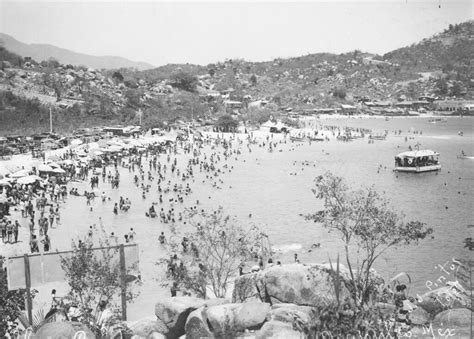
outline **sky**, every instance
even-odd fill
[[[191,63],[204,65],[227,59],[241,58],[251,61],[263,61],[322,52],[341,53],[356,50],[380,54],[415,43],[444,30],[449,25],[474,19],[473,0],[377,0],[361,1],[353,0],[284,2],[264,1],[222,1],[217,2],[183,1],[174,2],[152,1],[28,1],[21,0],[13,1],[0,0],[0,32],[7,33],[23,43],[45,43],[91,55],[117,55],[136,61],[144,61],[156,66],[168,63]]]

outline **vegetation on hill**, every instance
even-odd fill
[[[474,98],[474,88],[472,60],[474,45],[473,21],[451,26],[446,31],[412,46],[401,48],[381,56],[357,51],[338,55],[326,53],[311,54],[299,57],[261,62],[250,62],[240,59],[227,60],[203,66],[188,64],[180,65],[172,64],[144,71],[126,68],[98,71],[83,66],[63,65],[53,58],[39,62],[24,59],[0,47],[0,60],[2,68],[0,74],[0,111],[2,118],[1,130],[13,133],[29,126],[40,130],[44,128],[49,107],[53,107],[55,128],[59,131],[67,131],[80,126],[123,124],[139,124],[140,118],[145,127],[161,126],[166,123],[178,120],[198,119],[205,121],[219,117],[226,113],[224,101],[228,100],[241,101],[243,105],[239,119],[255,123],[288,108],[298,111],[315,108],[336,108],[343,104],[354,104],[361,98],[367,98],[372,101],[383,100],[416,100],[422,95],[445,97]]]

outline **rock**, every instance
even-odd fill
[[[379,302],[375,305],[378,310],[384,315],[394,315],[396,311],[396,309],[395,305],[392,304]]]
[[[257,288],[257,273],[248,273],[250,274],[245,274],[235,279],[234,283],[234,287],[232,295],[232,302],[235,303],[239,302],[243,302],[250,299],[260,300],[260,296],[259,292]]]
[[[207,322],[208,322],[210,331],[214,333],[217,337],[224,336],[231,336],[235,333],[232,332],[234,327],[235,317],[235,309],[239,308],[240,304],[225,304],[223,305],[218,305],[207,308],[205,312],[206,312]]]
[[[421,296],[421,300],[418,300],[416,304],[421,307],[429,313],[433,317],[437,314],[448,309],[462,308],[466,308],[470,303],[469,297],[464,289],[461,290],[457,285],[447,285],[430,291],[426,293]]]
[[[203,307],[191,312],[188,317],[186,321],[185,327],[186,337],[191,339],[196,338],[214,338],[213,334],[209,328],[208,323],[206,312],[204,307]]]
[[[256,329],[261,327],[265,320],[268,313],[271,309],[270,304],[255,301],[252,301],[241,304],[239,304],[239,308],[235,310],[234,323],[234,329],[237,331],[243,331],[246,329]]]
[[[268,338],[277,339],[282,339],[305,338],[304,334],[298,331],[294,330],[291,324],[283,322],[272,320],[273,321],[266,322],[258,332],[256,336],[257,339],[264,339]]]
[[[157,320],[152,318],[146,318],[132,323],[128,322],[128,328],[132,331],[134,335],[139,335],[137,336],[147,338],[154,333],[159,333],[163,334],[168,332],[168,328],[161,320]]]
[[[188,315],[192,312],[205,304],[205,300],[198,298],[181,296],[177,297],[166,298],[162,300],[155,305],[155,314],[159,320],[160,320],[165,324],[168,329],[167,336],[178,337],[185,333],[185,325]]]
[[[284,322],[292,325],[292,328],[304,333],[308,333],[312,327],[319,324],[319,313],[317,309],[313,307],[306,306],[302,306],[291,304],[277,304],[272,307],[272,309],[267,316],[267,320],[274,321]]]
[[[332,280],[331,270],[321,265],[314,265],[292,264],[291,265],[275,266],[269,268],[259,273],[264,289],[259,289],[262,300],[272,303],[291,303],[299,305],[315,306],[322,305],[327,305],[336,302],[335,295],[333,291],[334,288]],[[343,277],[341,284],[341,289],[340,296],[341,300],[349,299],[349,291],[345,286]]]
[[[441,327],[464,326],[470,325],[471,313],[472,311],[466,308],[460,308],[454,309],[444,311],[438,314],[435,318],[433,322]]]
[[[429,313],[422,308],[421,307],[417,307],[416,309],[409,313],[409,317],[408,317],[410,321],[413,325],[423,325],[429,323],[430,319],[430,317]]]
[[[225,298],[215,298],[211,299],[205,300],[204,307],[209,307],[219,305],[232,303],[231,302],[229,299]]]
[[[67,339],[74,338],[77,333],[82,333],[84,334],[78,337],[88,339],[95,339],[96,337],[92,331],[83,324],[78,322],[71,322],[65,321],[63,322],[53,322],[44,324],[31,338],[43,339],[44,338]]]
[[[292,264],[288,265],[277,265],[269,267],[262,271],[243,275],[235,280],[232,302],[243,302],[250,299],[256,299],[273,304],[280,303],[291,303],[300,305],[315,306],[325,305],[335,302],[335,298],[333,282],[333,272],[329,264]],[[347,288],[350,278],[349,270],[340,264],[341,290],[340,296],[342,301],[349,299],[350,295]],[[383,284],[384,282],[382,277],[374,272],[371,272],[370,276],[372,282],[376,285]]]

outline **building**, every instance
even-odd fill
[[[341,113],[344,114],[348,115],[352,115],[357,113],[357,107],[352,105],[345,104],[341,104]]]
[[[461,112],[467,113],[471,114],[474,113],[474,100],[447,100],[439,101],[441,100],[437,101],[433,101],[436,108],[436,110],[440,111]]]
[[[238,110],[242,108],[243,106],[242,102],[238,101],[226,100],[224,102],[225,109],[227,113],[232,113],[236,110]]]
[[[102,131],[108,135],[111,136],[133,136],[140,133],[141,128],[139,127],[141,126],[130,126],[124,127],[119,126],[115,127],[104,127]]]

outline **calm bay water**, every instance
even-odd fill
[[[278,250],[275,260],[291,263],[296,252],[302,262],[323,262],[343,254],[342,243],[334,233],[329,233],[319,225],[305,220],[303,215],[322,209],[321,202],[315,199],[311,191],[315,177],[329,170],[343,177],[355,188],[372,185],[390,199],[394,208],[406,215],[406,220],[420,220],[434,229],[433,239],[426,239],[417,246],[402,247],[388,252],[376,262],[375,269],[387,279],[400,272],[407,272],[413,279],[410,294],[427,292],[426,280],[434,281],[442,274],[435,266],[459,257],[467,257],[470,253],[463,248],[463,239],[472,235],[474,229],[466,226],[473,223],[474,161],[455,157],[463,150],[466,154],[474,155],[473,118],[448,118],[448,122],[432,124],[423,118],[401,118],[388,121],[381,119],[340,119],[322,120],[318,124],[371,128],[376,132],[402,130],[401,137],[390,132],[388,139],[369,144],[365,138],[348,143],[337,142],[289,143],[279,145],[276,152],[269,153],[266,148],[252,147],[251,154],[245,149],[238,159],[229,160],[229,168],[233,166],[232,173],[222,174],[222,189],[214,189],[209,181],[203,183],[204,173],[195,172],[195,182],[191,184],[193,191],[184,204],[175,206],[178,211],[191,206],[199,199],[201,208],[216,208],[222,205],[227,213],[235,216],[244,223],[257,224],[268,235],[272,245]],[[135,318],[148,314],[156,298],[160,274],[155,262],[167,252],[158,244],[158,235],[162,230],[169,236],[169,228],[155,219],[146,218],[145,213],[153,201],[159,201],[155,180],[146,199],[142,199],[140,190],[133,185],[133,174],[122,168],[120,190],[111,190],[109,184],[100,184],[99,191],[105,191],[112,199],[106,203],[95,201],[91,212],[84,198],[70,197],[67,204],[62,206],[62,226],[51,230],[52,248],[64,249],[69,247],[71,238],[85,236],[89,225],[102,224],[108,233],[113,232],[121,238],[132,226],[137,233],[136,239],[140,247],[140,265],[144,284],[139,298],[132,307],[135,311]],[[422,148],[438,151],[443,168],[440,173],[410,174],[397,174],[393,172],[394,156],[419,142]],[[112,213],[113,205],[122,196],[127,197],[133,202],[130,211],[116,216]],[[183,165],[189,156],[179,155],[178,165]],[[320,248],[308,251],[313,243],[322,243]],[[410,129],[422,131],[421,135],[407,133]],[[87,188],[86,183],[79,183],[80,192]],[[415,138],[404,142],[407,135]],[[464,136],[459,136],[457,131],[463,131]],[[178,225],[178,229],[184,229],[185,225]],[[163,155],[159,161],[165,162]]]

